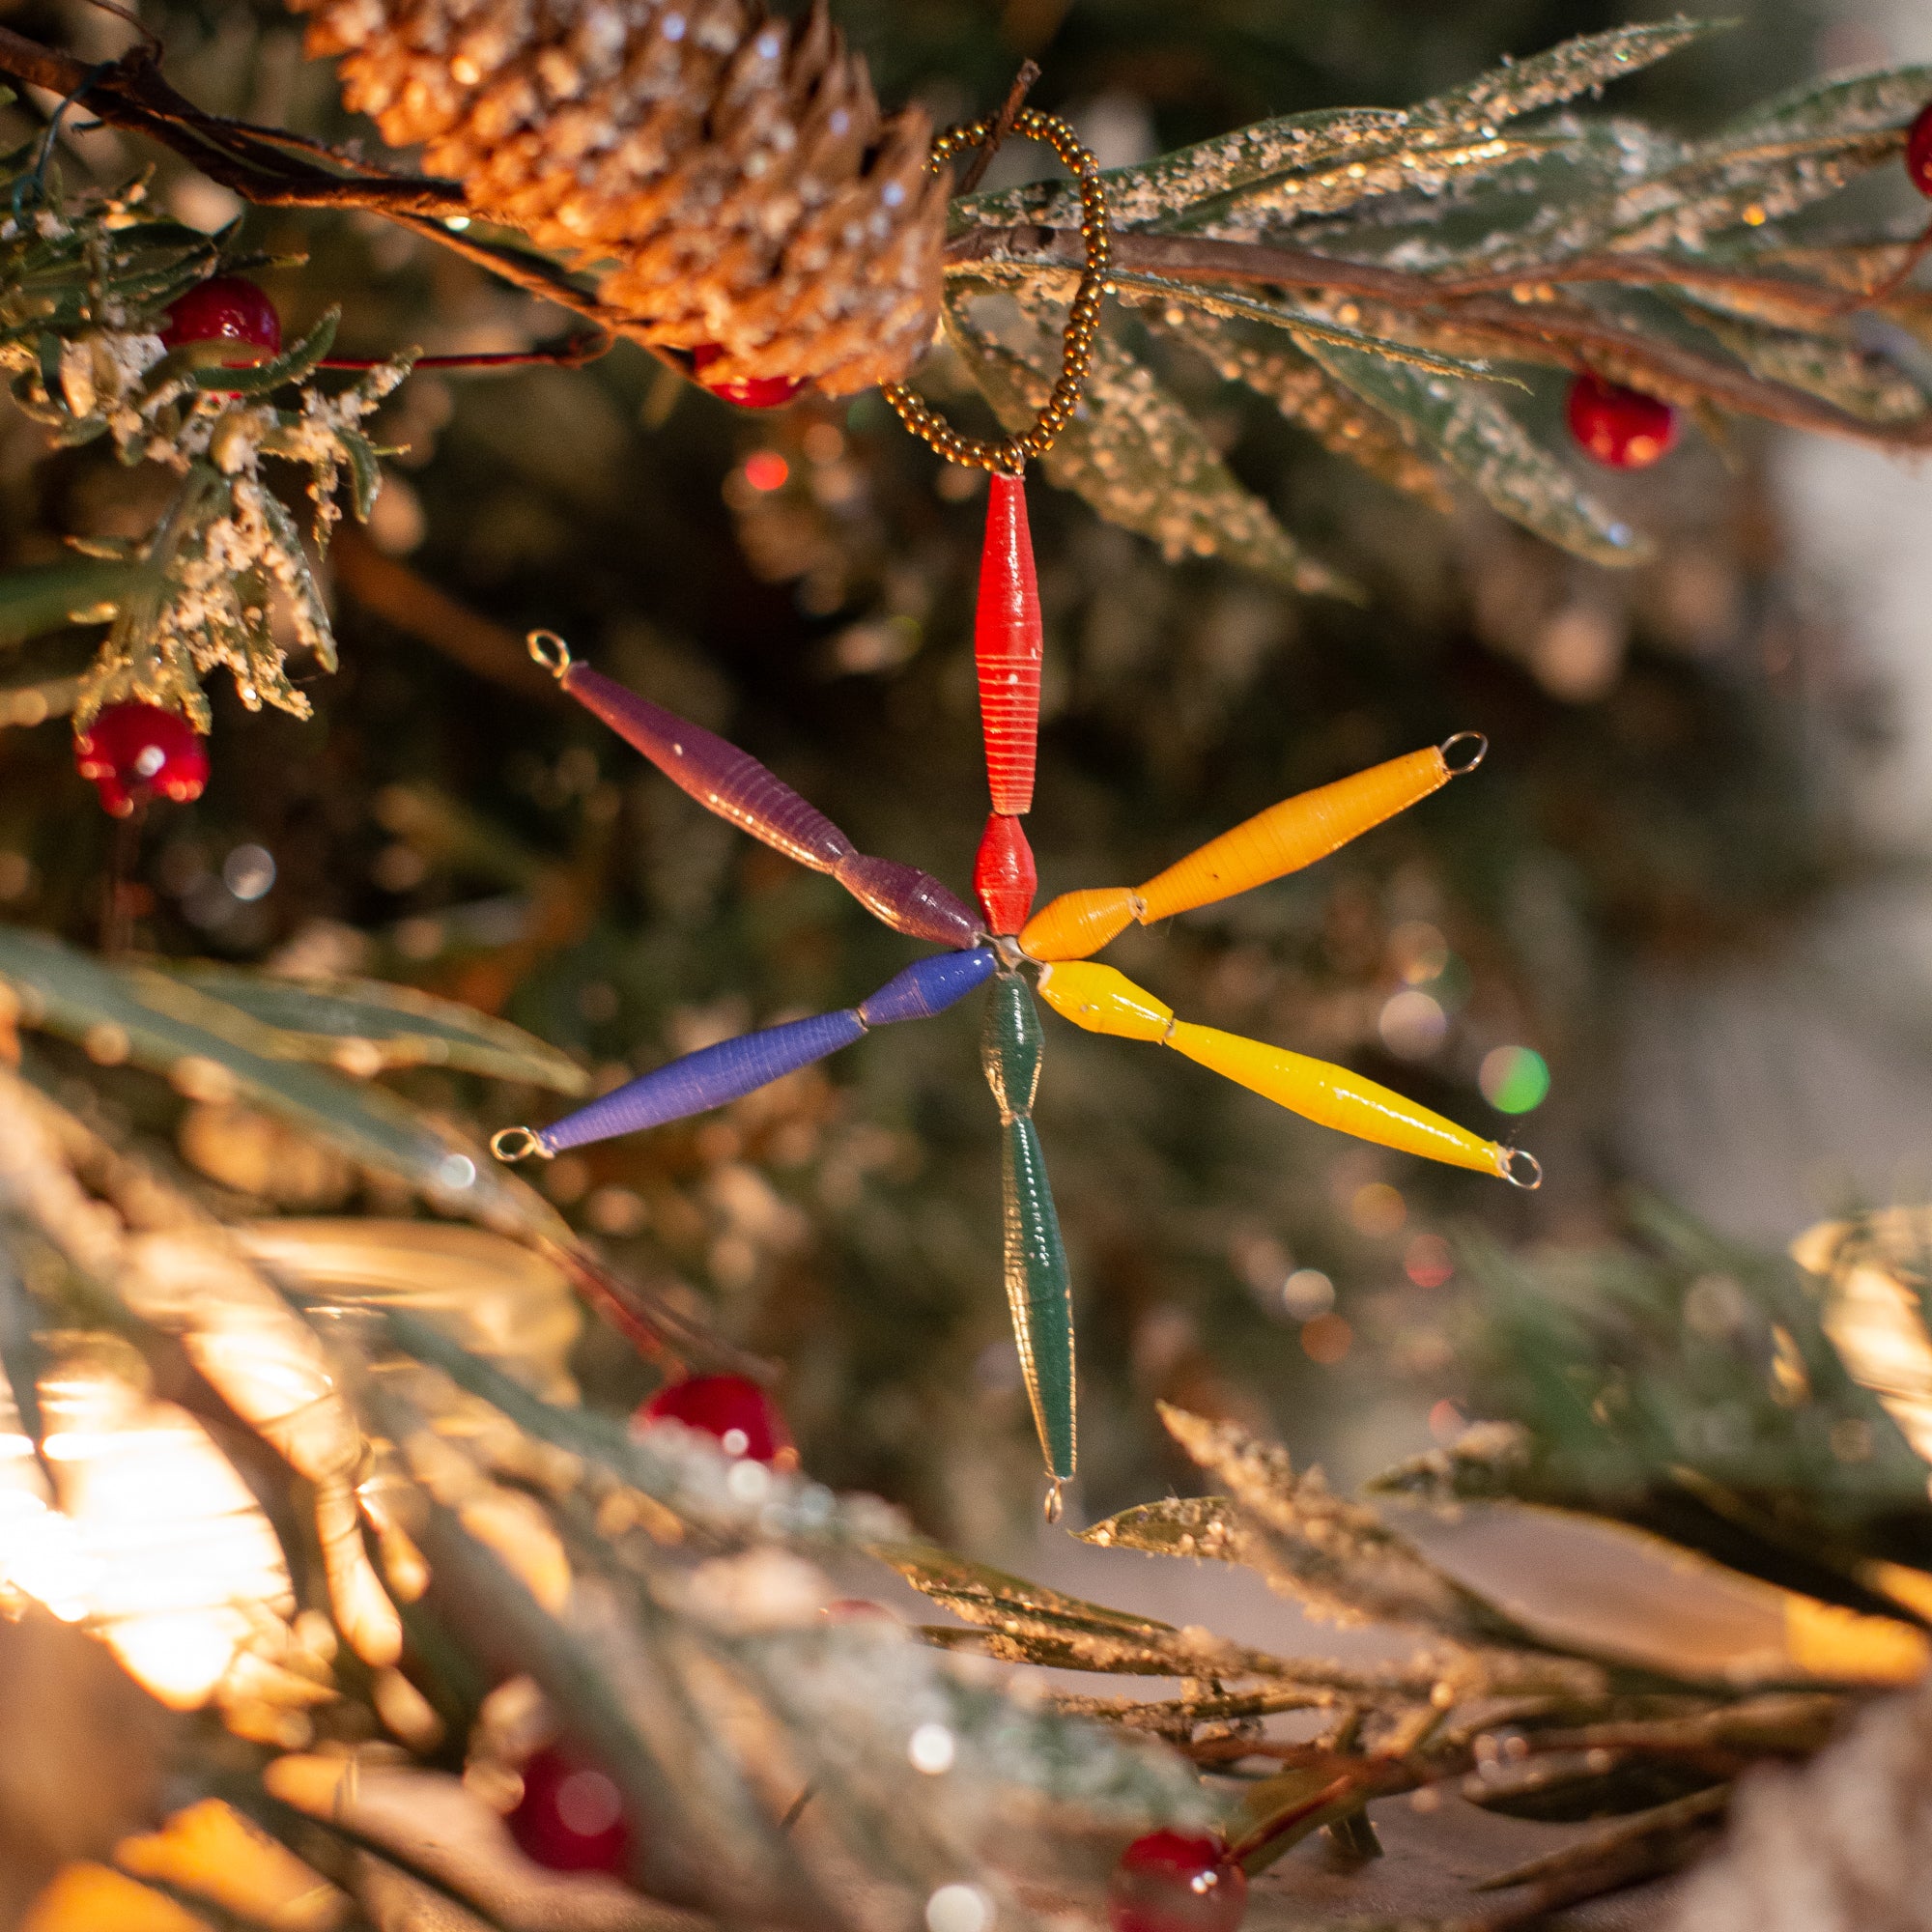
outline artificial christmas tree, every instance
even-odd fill
[[[814,14],[795,30],[731,7],[526,17],[344,9],[317,16],[382,111],[448,148],[462,181],[378,166],[347,147],[327,93],[256,86],[291,31],[256,17],[213,53],[166,14],[170,71],[196,97],[292,127],[194,107],[141,50],[64,55],[0,32],[0,65],[44,88],[4,239],[9,1610],[30,1631],[71,1616],[176,1715],[149,1800],[166,1830],[59,1839],[51,1923],[185,1911],[210,1923],[1102,1923],[1122,1859],[1150,1841],[1192,1846],[1216,1911],[1249,1883],[1248,1924],[1522,1914],[1642,1879],[1702,1850],[1748,1766],[1801,1758],[1924,1664],[1923,1472],[1888,1380],[1917,1277],[1899,1230],[1840,1230],[1822,1305],[1776,1263],[1663,1218],[1621,1221],[1594,1146],[1617,961],[1643,947],[1734,946],[1852,860],[1833,843],[1826,743],[1792,686],[1832,670],[1791,616],[1752,481],[1752,416],[1915,448],[1925,436],[1921,215],[1840,229],[1825,196],[1859,173],[1905,189],[1930,76],[1913,71],[1806,85],[1693,139],[1571,103],[1697,35],[1687,25],[1598,32],[1467,85],[1336,69],[1301,99],[1428,97],[1226,133],[1246,71],[1125,60],[1165,27],[1069,21],[1063,99],[1127,71],[1201,87],[1157,101],[1174,152],[1071,184],[962,191],[940,247],[941,177],[912,118],[831,135],[838,103],[870,99]],[[1028,1393],[1070,1460],[1076,1298],[1086,1494],[1100,1545],[1243,1565],[1296,1605],[1372,1621],[1372,1661],[1109,1609],[925,1544],[848,1489],[879,1485],[984,1550],[1026,1491]],[[1069,1017],[1183,1048],[1154,1056],[1074,1034],[1034,1104],[1035,1021],[1023,981],[998,983],[986,1066],[1035,1386],[1000,1332],[990,1208],[1001,1184],[962,1023],[756,1089],[739,1043],[888,1003],[935,1012],[983,927],[1047,968]],[[1343,1065],[1348,1092],[1478,1122],[1491,1169],[1536,1112],[1548,1207],[1209,1094],[1186,1049],[1264,1089],[1310,1097],[1291,1037]],[[205,795],[109,852],[58,728],[128,702],[215,725]],[[1062,433],[1035,465],[1152,547],[1035,491],[1040,566],[976,669],[968,611],[984,489],[1015,529],[1012,460],[1041,412]],[[653,1133],[558,1142],[539,1189],[483,1153],[548,1093],[618,1113],[669,1067],[729,1103]],[[1564,385],[1614,383],[1681,412],[1671,462],[1590,478],[1566,434]],[[1420,1454],[1374,1489],[1327,1488],[1260,1426],[1261,1412],[1365,1465],[1346,1430],[1399,1402]],[[201,192],[170,165],[137,199],[116,130],[156,136],[268,211],[217,244],[157,212]],[[162,335],[196,294],[242,271],[289,317],[292,349]],[[624,1418],[705,1383],[770,1387],[797,1426],[809,1477],[708,1403],[634,1436]],[[1345,775],[1440,789],[1454,760],[1409,751],[1478,725],[1496,748],[1482,784],[1394,818]],[[567,696],[688,783],[682,796],[614,758],[517,635],[531,624],[575,638],[615,675],[557,661]],[[983,15],[925,9],[876,37],[883,59],[952,30],[953,72],[994,100]],[[882,1559],[958,1619],[923,1632],[843,1613]],[[275,493],[278,454],[327,532],[338,479],[361,512],[326,562]],[[572,1776],[592,1786],[598,1870],[557,1870]],[[1339,791],[1360,837],[1343,853],[1273,801]],[[954,947],[913,978],[857,910]],[[984,485],[898,437],[887,402],[995,475]],[[711,839],[710,803],[826,881]],[[564,340],[504,288],[543,292],[596,327]],[[237,717],[207,670],[312,722]],[[88,947],[102,870],[130,951]],[[945,146],[1001,146],[1018,99]],[[915,384],[836,408],[828,393],[881,374]],[[1742,482],[1701,445],[1728,417]]]

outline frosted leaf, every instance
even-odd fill
[[[1082,496],[1102,517],[1155,541],[1168,560],[1217,554],[1298,591],[1348,595],[1343,580],[1304,555],[1263,502],[1238,482],[1186,412],[1128,352],[1103,336],[1097,342],[1083,404],[1042,464],[1052,481]],[[954,300],[944,310],[948,333],[1004,424],[1011,431],[1024,428],[1046,400],[1058,356],[1058,344],[1020,318],[1007,327],[997,340]]]
[[[1359,108],[1276,117],[1178,151],[1146,164],[1104,173],[1110,219],[1121,228],[1147,227],[1198,203],[1291,171],[1315,168],[1333,156],[1400,143],[1409,118],[1399,110]],[[1080,207],[1077,191],[1068,182],[1047,182],[1006,192],[968,197],[952,204],[952,216],[961,224],[999,226],[1033,222],[1053,226],[1077,226]]]
[[[1213,1423],[1163,1403],[1159,1411],[1170,1432],[1195,1463],[1227,1487],[1231,1501],[1267,1536],[1270,1583],[1281,1589],[1285,1576],[1293,1594],[1313,1613],[1337,1621],[1388,1620],[1424,1623],[1458,1634],[1477,1633],[1483,1624],[1463,1593],[1384,1527],[1372,1510],[1330,1492],[1318,1470],[1297,1477],[1284,1449],[1251,1437],[1233,1424]]]
[[[1466,183],[1471,177],[1515,163],[1536,154],[1541,143],[1491,134],[1479,138],[1364,149],[1347,160],[1216,198],[1187,211],[1165,227],[1225,239],[1256,238],[1293,223],[1350,211],[1359,204],[1410,191],[1433,200]]]
[[[816,1774],[846,1786],[871,1787],[883,1809],[914,1830],[906,1835],[984,1851],[973,1842],[1019,1792],[1071,1805],[1124,1825],[1149,1820],[1198,1828],[1216,1822],[1217,1807],[1184,1761],[1149,1744],[1094,1723],[1061,1716],[1017,1686],[980,1678],[977,1671],[894,1634],[847,1625],[747,1640],[735,1651],[795,1737],[810,1741]],[[908,1779],[902,1775],[914,1737],[943,1731],[952,1747],[943,1774]]]
[[[1725,347],[1758,376],[1814,394],[1854,415],[1876,424],[1903,423],[1923,415],[1932,403],[1925,390],[1896,364],[1847,342],[1814,334],[1776,328],[1718,314],[1704,314],[1699,320]]]
[[[1648,541],[1587,493],[1567,466],[1538,444],[1490,387],[1419,372],[1353,349],[1309,339],[1307,352],[1340,383],[1391,418],[1413,448],[1428,451],[1470,483],[1498,512],[1574,554],[1600,564],[1628,565],[1643,561],[1649,554]]]
[[[1823,135],[1772,142],[1693,160],[1681,170],[1620,197],[1597,238],[1577,231],[1576,241],[1601,239],[1619,248],[1680,247],[1698,250],[1710,235],[1737,226],[1763,227],[1833,193],[1860,175],[1892,157],[1902,143],[1892,133],[1850,136]]]
[[[1271,301],[1209,285],[1141,274],[1122,274],[1116,281],[1123,300],[1159,301],[1167,306],[1196,307],[1215,316],[1268,324],[1299,339],[1320,340],[1361,351],[1433,374],[1468,379],[1494,378],[1489,362],[1447,355],[1338,321],[1332,314],[1285,299]]]
[[[1302,1664],[1230,1643],[1200,1630],[1179,1630],[1168,1624],[1076,1599],[946,1551],[921,1546],[881,1545],[872,1551],[919,1590],[993,1639],[991,1654],[1082,1670],[1189,1677],[1302,1677]],[[974,1634],[929,1630],[926,1636],[943,1642]]]
[[[1485,1421],[1470,1424],[1453,1442],[1422,1452],[1384,1470],[1365,1486],[1370,1492],[1419,1496],[1435,1502],[1447,1502],[1463,1496],[1510,1493],[1528,1472],[1532,1444],[1529,1433],[1518,1423]]]
[[[1112,218],[1122,229],[1173,224],[1177,216],[1195,227],[1236,195],[1279,217],[1302,218],[1411,185],[1438,193],[1458,168],[1493,164],[1521,153],[1517,143],[1496,139],[1498,124],[1555,105],[1665,57],[1717,28],[1681,17],[1584,36],[1406,110],[1346,109],[1273,118],[1105,177]],[[1078,193],[1066,183],[1048,183],[955,203],[954,220],[979,225],[1078,225]]]
[[[1193,310],[1151,309],[1146,319],[1159,332],[1183,343],[1207,358],[1225,380],[1240,383],[1277,406],[1284,415],[1316,437],[1329,452],[1347,458],[1386,483],[1446,511],[1450,500],[1440,472],[1435,464],[1410,449],[1382,415],[1364,406],[1301,351],[1285,343],[1254,340],[1236,326]]]
[[[1077,1540],[1101,1548],[1122,1548],[1151,1553],[1238,1563],[1245,1531],[1225,1499],[1217,1497],[1171,1498],[1130,1509],[1076,1534]]]
[[[1411,110],[1413,122],[1459,128],[1499,123],[1562,103],[1591,90],[1633,73],[1731,24],[1678,16],[1662,22],[1636,24],[1576,38],[1543,53],[1497,68],[1463,87],[1435,98]]]
[[[1691,148],[1680,162],[1601,202],[1571,211],[1552,230],[1551,240],[1562,249],[1611,242],[1618,247],[1700,246],[1708,235],[1740,225],[1758,228],[1817,201],[1901,151],[1905,129],[1932,94],[1932,68],[1917,67],[1809,86],[1753,110]]]
[[[1921,65],[1876,71],[1865,74],[1806,82],[1734,118],[1711,139],[1714,149],[1741,138],[1791,138],[1818,131],[1842,135],[1901,130],[1909,126],[1932,96],[1932,66]]]

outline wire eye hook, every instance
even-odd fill
[[[1042,1502],[1043,1519],[1049,1525],[1056,1524],[1061,1520],[1064,1514],[1066,1479],[1055,1475],[1050,1478],[1048,1489]]]
[[[1543,1183],[1544,1174],[1540,1163],[1535,1156],[1520,1149],[1503,1149],[1498,1171],[1502,1178],[1522,1191],[1536,1191]],[[1522,1164],[1523,1172],[1519,1172],[1519,1163]]]
[[[517,1125],[501,1129],[492,1136],[489,1144],[491,1151],[497,1160],[507,1163],[517,1163],[534,1156],[546,1159],[555,1158],[554,1151],[547,1147],[537,1133],[526,1126]]]
[[[1490,749],[1487,737],[1479,731],[1463,731],[1452,735],[1439,746],[1438,750],[1451,778],[1465,776],[1475,771],[1484,761]]]
[[[557,678],[562,679],[574,662],[567,642],[556,632],[537,628],[526,635],[526,646],[532,659]]]

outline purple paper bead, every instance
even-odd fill
[[[833,867],[835,877],[880,920],[900,932],[957,950],[972,949],[984,929],[984,922],[932,875],[898,862],[855,853]]]
[[[943,953],[922,959],[902,970],[856,1009],[868,1027],[932,1015],[949,1009],[986,981],[998,967],[997,955],[988,948],[979,948],[971,951]]]
[[[867,1029],[857,1009],[846,1009],[751,1033],[708,1046],[659,1067],[555,1122],[535,1137],[552,1153],[673,1122],[724,1104],[856,1041]]]
[[[565,689],[699,803],[797,862],[817,870],[830,872],[877,917],[896,930],[957,950],[973,947],[984,923],[937,879],[908,865],[860,854],[844,833],[750,754],[582,665],[572,662],[562,676]]]
[[[711,732],[653,703],[589,668],[573,662],[562,678],[566,690],[701,804],[799,863],[821,871],[831,871],[857,853],[848,837],[753,757]]]

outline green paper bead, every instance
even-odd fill
[[[1063,1240],[1037,1131],[1030,1118],[1008,1118],[1003,1136],[1003,1189],[1006,1287],[1028,1392],[1042,1450],[1052,1476],[1065,1481],[1075,1474],[1074,1333],[1069,1278]]]
[[[1027,983],[1016,974],[1002,974],[993,983],[981,1034],[981,1065],[1005,1121],[1030,1112],[1038,1084],[1042,1035],[1037,1007]]]

